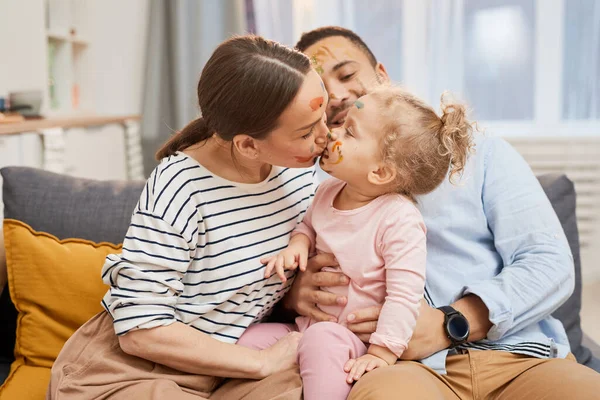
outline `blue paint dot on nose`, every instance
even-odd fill
[[[360,101],[355,101],[354,105],[359,109],[365,108],[364,107],[364,103],[363,103]]]

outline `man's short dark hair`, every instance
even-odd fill
[[[337,26],[327,26],[312,30],[303,34],[295,47],[300,51],[303,52],[309,47],[322,40],[329,37],[341,36],[349,40],[359,48],[368,58],[374,68],[377,64],[377,59],[369,48],[361,38],[357,34],[350,30]]]

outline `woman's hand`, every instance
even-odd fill
[[[262,365],[260,374],[261,378],[264,378],[278,372],[286,370],[297,364],[297,348],[302,334],[297,332],[291,332],[282,338],[272,346],[264,350],[259,351]]]
[[[342,286],[349,284],[349,278],[341,273],[333,272],[324,272],[320,270],[324,267],[335,267],[339,265],[332,254],[320,254],[308,260],[306,271],[298,274],[290,290],[287,294],[283,301],[285,308],[294,310],[299,314],[303,316],[309,317],[317,321],[328,321],[337,322],[336,318],[320,310],[316,305],[345,305],[347,301],[346,296],[340,296],[321,290],[320,287]]]

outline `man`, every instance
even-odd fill
[[[533,399],[596,398],[600,392],[600,375],[574,361],[562,323],[550,316],[572,293],[574,285],[573,259],[559,221],[537,180],[524,160],[504,140],[478,135],[475,153],[470,157],[461,180],[456,186],[447,181],[433,192],[417,199],[428,229],[427,280],[424,303],[411,341],[400,362],[393,366],[372,371],[359,380],[350,395],[350,399],[418,398],[422,399],[493,398],[502,399]],[[304,34],[296,46],[307,55],[322,78],[330,97],[327,112],[328,122],[332,128],[343,125],[348,108],[374,84],[389,81],[385,68],[356,34],[343,28],[325,27]],[[319,310],[315,304],[345,304],[347,299],[322,291],[317,287],[348,284],[348,277],[331,272],[318,272],[322,266],[336,266],[332,255],[319,255],[312,259],[310,270],[300,275],[285,301],[288,308],[320,320],[332,320],[330,316]],[[348,327],[366,340],[375,329],[379,308],[358,311],[348,317]]]

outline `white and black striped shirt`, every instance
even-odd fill
[[[179,321],[223,341],[235,343],[249,325],[264,318],[289,287],[291,279],[284,285],[276,275],[264,280],[264,267],[258,259],[276,253],[287,246],[291,232],[301,220],[314,195],[313,178],[315,169],[293,169],[273,167],[270,175],[264,182],[257,184],[241,184],[228,181],[212,174],[193,159],[180,152],[163,161],[152,173],[142,193],[123,244],[122,253],[107,256],[101,277],[110,287],[101,304],[113,316],[116,333],[121,335],[133,329],[157,327]]]

